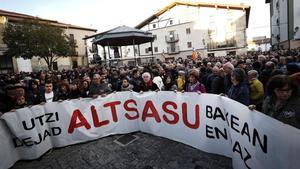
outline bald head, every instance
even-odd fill
[[[96,85],[100,85],[101,81],[101,76],[98,74],[94,74],[93,77],[93,83]]]
[[[232,64],[229,62],[225,63],[223,66],[224,72],[226,75],[230,75],[234,68],[233,64]]]
[[[218,75],[220,70],[218,66],[214,66],[212,70],[212,72],[214,75]]]

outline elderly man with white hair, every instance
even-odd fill
[[[89,96],[95,98],[99,95],[102,95],[103,96],[112,92],[111,85],[107,83],[103,82],[103,81],[102,77],[98,74],[94,74],[92,82],[89,89]]]
[[[228,62],[224,64],[223,67],[224,73],[225,75],[224,80],[224,84],[225,94],[227,94],[227,93],[231,87],[232,85],[231,78],[231,74],[234,69],[233,63],[232,65],[230,62]]]

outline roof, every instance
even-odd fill
[[[83,30],[96,32],[97,30],[98,29],[87,28],[74,25],[63,23],[53,20],[45,19],[37,17],[35,17],[30,15],[24,14],[13,12],[2,10],[0,8],[0,16],[4,16],[8,18],[9,21],[15,22],[20,21],[26,19],[38,19],[39,21],[48,22],[52,25],[55,26],[63,28],[67,28]]]
[[[97,34],[91,36],[84,39],[94,38],[93,37],[95,38],[93,42],[102,46],[126,46],[136,44],[140,44],[150,42],[154,39],[152,33],[146,31],[142,31],[138,29],[133,28],[126,26],[120,26],[113,29]]]
[[[224,9],[241,10],[245,10],[246,12],[246,27],[248,27],[249,18],[250,12],[250,6],[244,5],[239,5],[225,4],[213,3],[195,2],[188,2],[176,1],[168,5],[158,12],[152,15],[136,26],[135,28],[140,29],[146,25],[150,23],[161,15],[174,7],[179,5],[186,6],[199,7],[218,8]]]

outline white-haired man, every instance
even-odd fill
[[[227,94],[227,93],[231,87],[232,85],[231,78],[231,74],[234,69],[233,63],[232,65],[230,62],[228,62],[224,64],[223,67],[224,73],[225,75],[224,80],[224,84],[225,94]]]
[[[110,85],[111,84],[105,83],[104,84],[102,77],[98,74],[94,74],[93,79],[91,85],[89,89],[89,96],[95,98],[99,95],[104,95],[108,94],[112,92]]]

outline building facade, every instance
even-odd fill
[[[300,0],[265,0],[267,1],[265,2],[270,4],[270,13],[271,35],[271,43],[273,48],[276,49],[292,49],[299,48],[300,46],[300,11]]]
[[[247,50],[246,29],[248,27],[248,23],[250,11],[250,7],[243,5],[236,5],[197,3],[192,3],[174,2],[136,26],[136,28],[151,32],[155,37],[152,47],[147,44],[142,44],[140,47],[140,57],[152,55],[157,59],[165,60],[172,59],[176,59],[180,57],[184,59],[191,57],[193,51],[197,51],[201,57],[213,56],[240,55],[246,54]]]
[[[76,54],[78,55],[64,58],[59,58],[53,65],[53,70],[70,69],[79,66],[88,66],[88,56],[90,52],[87,47],[87,41],[82,38],[93,35],[97,30],[95,29],[87,28],[58,22],[53,20],[49,20],[35,17],[28,15],[12,12],[0,10],[0,73],[4,73],[26,71],[32,71],[47,70],[48,68],[46,62],[38,57],[34,57],[29,60],[25,60],[21,58],[12,57],[14,58],[9,57],[4,54],[7,49],[6,45],[3,42],[3,32],[7,23],[14,23],[18,22],[22,20],[31,19],[37,19],[40,21],[44,21],[50,23],[51,25],[59,27],[63,29],[66,35],[70,36],[70,38],[73,38],[77,45]]]
[[[270,50],[271,48],[271,39],[266,37],[267,36],[260,36],[256,37],[253,37],[251,41],[250,39],[247,43],[248,45],[248,51],[258,51],[265,52]]]

